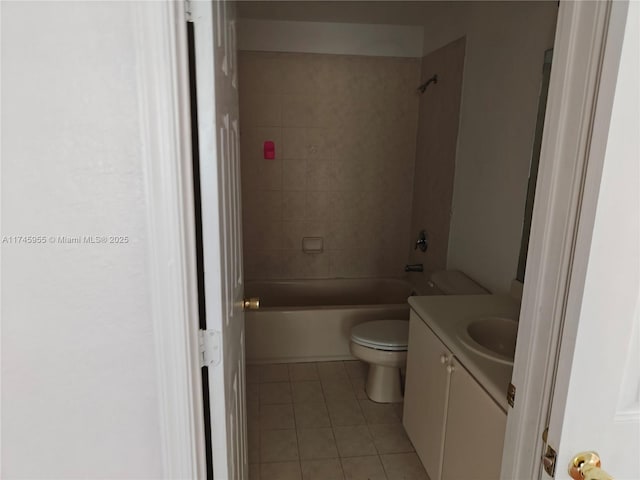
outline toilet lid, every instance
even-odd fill
[[[352,328],[351,333],[351,340],[355,343],[364,346],[380,350],[397,351],[402,351],[407,350],[408,342],[408,334],[409,322],[405,320],[380,320],[362,323]]]

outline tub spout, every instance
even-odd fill
[[[405,272],[423,272],[423,264],[409,264],[405,266]]]

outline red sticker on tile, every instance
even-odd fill
[[[265,141],[264,144],[264,159],[271,160],[275,159],[275,145],[273,141]]]

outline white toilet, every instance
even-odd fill
[[[400,402],[403,398],[401,387],[400,369],[406,364],[407,353],[409,322],[405,320],[378,320],[361,323],[352,328],[350,347],[353,356],[369,364],[366,392],[369,398],[375,402],[383,403]],[[485,294],[490,293],[461,272],[457,271],[443,271],[432,274],[430,278],[429,287],[433,290],[432,294],[458,295]]]
[[[400,381],[400,368],[405,365],[407,357],[408,334],[409,322],[405,320],[378,320],[359,324],[352,328],[350,348],[352,355],[369,364],[368,376],[366,386],[367,395],[373,401],[382,403],[399,402],[403,399]]]

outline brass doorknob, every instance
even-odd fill
[[[243,309],[246,310],[255,310],[259,309],[260,305],[260,299],[256,297],[257,298],[254,298],[244,299],[243,304]]]
[[[615,480],[610,475],[600,468],[601,462],[599,455],[595,452],[592,451],[580,453],[573,458],[569,465],[568,472],[572,479],[577,480]]]

